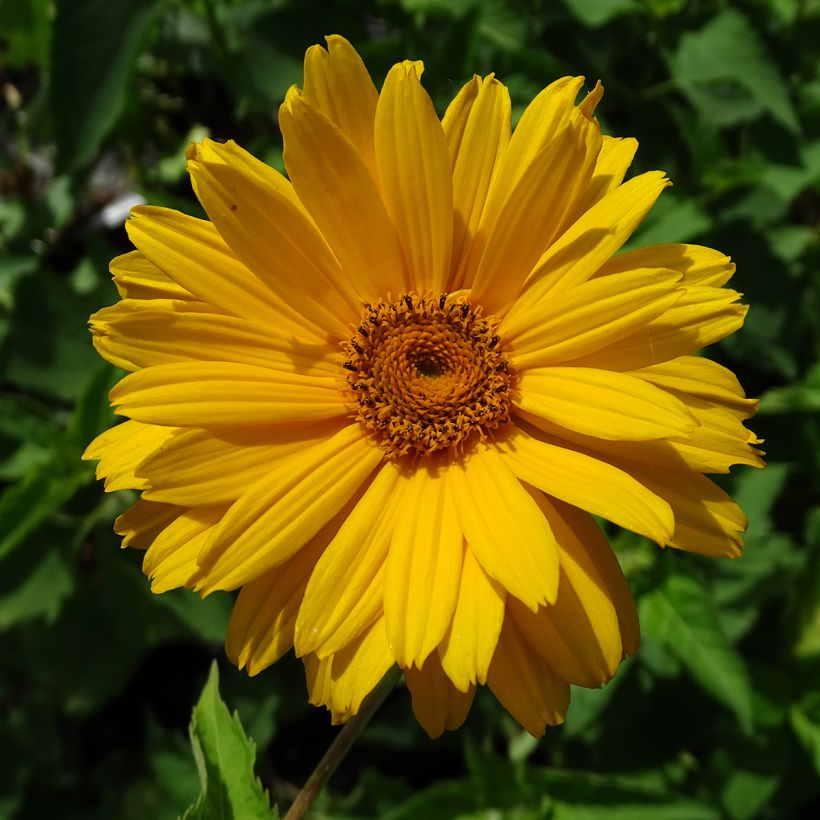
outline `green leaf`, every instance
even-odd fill
[[[803,747],[808,754],[816,771],[820,774],[820,692],[812,692],[807,695],[798,703],[793,706],[790,712],[790,720],[793,729]]]
[[[552,799],[554,807],[553,820],[717,820],[719,814],[711,808],[688,798],[648,784],[637,778],[619,775],[603,775],[591,772],[542,769],[532,771],[528,779],[529,785],[537,785],[541,791]]]
[[[621,16],[633,13],[641,9],[639,4],[633,0],[563,0],[574,17],[587,27],[596,28],[605,24],[611,20]]]
[[[255,744],[246,735],[236,714],[231,716],[219,693],[217,664],[214,662],[198,703],[194,709],[190,729],[191,742],[200,778],[201,790],[198,800],[183,814],[183,820],[252,820],[264,818],[278,817],[278,811],[270,809],[268,794],[254,774]]]
[[[37,465],[24,479],[7,489],[0,500],[0,560],[12,552],[41,524],[67,502],[81,486],[93,481],[93,473],[86,465],[78,464],[75,469],[62,469],[57,458]]]
[[[763,395],[760,404],[759,414],[771,415],[798,412],[820,412],[820,362],[811,369],[803,379],[781,387],[772,389]]]
[[[132,64],[157,4],[154,0],[82,0],[57,0],[51,58],[51,109],[56,137],[58,166],[65,171],[74,171],[88,163],[95,155],[103,139],[116,122],[125,105],[127,81]]]
[[[29,551],[19,550],[14,557],[19,560],[4,563],[2,580],[0,580],[0,631],[37,617],[43,617],[48,624],[52,624],[59,614],[63,601],[75,589],[71,569],[58,549],[54,547],[41,556]]]
[[[740,657],[731,646],[720,626],[717,611],[712,598],[702,582],[693,577],[670,573],[661,586],[644,596],[638,604],[643,633],[663,643],[681,662],[695,681],[710,695],[734,712],[742,728],[749,734],[752,730],[752,691],[747,671]]]
[[[793,132],[798,132],[800,127],[777,62],[771,58],[762,39],[744,16],[734,9],[728,9],[713,19],[701,31],[685,33],[681,38],[677,52],[669,59],[672,75],[706,119],[720,125],[729,125],[754,118],[764,111],[768,111],[774,119]]]

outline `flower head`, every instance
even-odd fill
[[[509,92],[493,75],[468,81],[440,120],[420,82],[422,64],[404,61],[391,69],[379,94],[350,43],[334,35],[306,53],[304,89],[291,88],[279,113],[288,179],[236,146],[206,140],[189,148],[189,172],[208,221],[157,207],[136,207],[126,227],[137,250],[113,260],[112,271],[123,301],[92,316],[93,343],[105,358],[130,372],[110,393],[117,412],[129,418],[88,447],[109,490],[132,488],[143,495],[115,524],[126,545],[147,549],[143,566],[157,593],[181,585],[202,592],[240,589],[227,636],[228,655],[254,675],[293,647],[305,663],[311,702],[327,706],[337,721],[348,718],[394,662],[403,667],[419,721],[434,736],[463,722],[477,685],[486,684],[519,722],[536,736],[563,719],[571,684],[598,687],[638,645],[637,616],[624,578],[593,514],[671,547],[713,555],[738,556],[746,521],[738,506],[703,473],[723,473],[734,463],[761,464],[756,439],[741,424],[755,409],[730,371],[693,353],[741,327],[746,310],[736,292],[723,287],[735,269],[727,257],[709,248],[677,244],[618,253],[669,181],[658,171],[623,181],[638,143],[602,135],[593,112],[603,93],[599,84],[577,104],[584,78],[562,78],[540,92],[511,131]]]

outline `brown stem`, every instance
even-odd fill
[[[358,713],[341,729],[299,793],[286,814],[283,820],[301,820],[349,750],[365,728],[373,716],[401,678],[401,670],[394,666],[364,701]]]

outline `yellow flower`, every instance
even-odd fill
[[[735,267],[716,250],[690,245],[660,245],[616,255],[669,181],[658,171],[623,180],[638,143],[602,135],[593,113],[602,93],[600,83],[576,105],[584,78],[560,78],[534,98],[511,134],[508,90],[493,75],[468,81],[440,120],[420,83],[421,63],[405,61],[392,67],[379,94],[351,44],[333,35],[306,53],[304,89],[291,88],[279,113],[288,179],[230,142],[195,144],[189,152],[191,179],[209,222],[157,207],[136,207],[126,227],[137,250],[113,260],[112,271],[123,301],[92,316],[94,343],[104,358],[131,372],[111,392],[111,402],[128,420],[99,437],[88,449],[108,490],[132,488],[143,495],[115,524],[126,545],[145,549],[144,568],[156,593],[183,585],[204,593],[240,589],[227,636],[228,656],[254,675],[293,647],[305,663],[310,699],[345,721],[395,662],[404,670],[416,716],[433,737],[463,722],[478,684],[487,684],[507,710],[535,736],[564,718],[571,684],[596,688],[639,643],[636,613],[624,577],[592,514],[666,545],[710,555],[739,556],[746,519],[730,498],[702,474],[727,472],[731,464],[761,465],[755,438],[741,423],[756,410],[730,371],[692,353],[740,328],[747,310],[724,286]]]

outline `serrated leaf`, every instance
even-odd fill
[[[236,713],[231,715],[220,696],[218,669],[214,661],[204,689],[194,710],[190,727],[190,736],[201,784],[201,791],[196,803],[187,809],[182,820],[267,820],[278,817],[278,810],[270,808],[268,795],[254,774],[255,744],[245,733]]]
[[[58,152],[58,166],[65,171],[73,171],[83,166],[94,157],[103,139],[117,120],[124,107],[129,71],[157,4],[154,0],[82,0],[59,0],[56,5],[51,60],[51,107]]]
[[[702,582],[693,577],[676,574],[667,577],[662,585],[643,597],[639,603],[639,613],[643,632],[648,636],[663,643],[684,665],[692,679],[714,698],[729,708],[735,715],[744,731],[752,732],[752,689],[746,668],[721,629],[717,611],[710,595]]]

